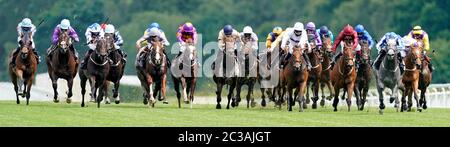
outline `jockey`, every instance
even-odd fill
[[[121,52],[119,52],[125,61],[126,61],[126,58],[127,54],[122,50],[120,48],[123,44],[123,39],[118,30],[116,30],[114,26],[111,24],[107,24],[103,31],[104,31],[105,36],[107,34],[113,34],[114,40],[114,48],[120,51]]]
[[[89,49],[86,53],[85,56],[85,57],[81,64],[81,69],[86,69],[87,61],[90,58],[88,58],[93,51],[95,51],[96,47],[96,43],[95,40],[97,40],[99,38],[104,36],[104,33],[101,27],[98,23],[92,23],[86,30],[85,35],[87,43],[86,43]]]
[[[319,35],[322,41],[325,38],[330,38],[331,40],[332,45],[334,41],[334,38],[333,33],[329,30],[327,26],[321,26],[323,27],[319,27],[321,28],[316,30],[316,31]]]
[[[339,34],[335,41],[334,42],[332,49],[332,52],[335,53],[338,45],[341,44],[341,48],[342,48],[340,52],[336,54],[331,65],[334,66],[334,65],[340,57],[341,56],[343,55],[343,42],[345,39],[349,39],[353,40],[352,50],[356,50],[357,54],[361,54],[360,51],[358,51],[357,47],[359,46],[357,33],[354,31],[353,27],[347,24],[344,28]]]
[[[239,32],[234,29],[233,28],[231,25],[225,25],[223,29],[219,32],[218,38],[218,42],[219,48],[221,51],[225,51],[226,47],[230,47],[235,50],[235,54],[237,54],[236,52],[237,48],[237,44],[241,41]],[[228,45],[230,46],[227,46]]]
[[[240,35],[241,42],[244,44],[242,46],[243,48],[246,43],[250,43],[251,44],[251,48],[252,50],[248,53],[256,53],[258,49],[258,39],[257,35],[253,32],[253,29],[249,26],[245,26],[247,27],[244,27],[243,31]],[[241,51],[243,51],[242,48]]]
[[[291,30],[291,28],[287,29],[281,41],[280,47],[283,49],[288,49],[288,52],[284,59],[283,64],[282,63],[283,67],[289,62],[287,62],[288,60],[291,56],[292,55],[294,46],[300,46],[303,48],[307,46],[307,53],[311,52],[311,50],[310,45],[309,45],[307,36],[303,23],[299,22],[297,22]],[[311,68],[311,65],[309,59],[309,57],[305,54],[303,54],[303,58],[306,60],[308,70],[312,69]]]
[[[52,37],[52,45],[47,51],[48,54],[46,55],[50,56],[51,52],[55,49],[56,49],[58,43],[59,37],[60,32],[67,32],[68,30],[68,34],[75,42],[79,42],[79,38],[76,32],[70,25],[70,21],[67,19],[63,19],[60,24],[55,27]],[[78,53],[73,46],[73,44],[69,47],[75,54],[75,58],[77,61],[78,57]]]
[[[414,39],[418,42],[422,42],[424,46],[423,55],[425,60],[429,62],[429,68],[431,72],[435,69],[434,68],[429,57],[427,56],[426,52],[430,50],[429,38],[427,32],[426,32],[423,30],[422,30],[421,26],[415,26],[412,31],[409,32],[407,36]]]
[[[358,39],[361,41],[362,40],[367,40],[369,45],[369,49],[371,49],[373,47],[374,43],[374,42],[370,34],[364,29],[363,25],[359,25],[361,24],[357,25],[355,28],[355,32],[356,31],[358,35]]]
[[[274,27],[272,31],[272,32],[267,35],[266,44],[266,48],[269,49],[270,49],[272,44],[280,35],[283,31],[283,29],[282,28],[277,26],[278,27]]]
[[[192,23],[188,22],[184,23],[186,24],[181,25],[178,29],[178,31],[176,35],[177,37],[177,39],[181,46],[185,46],[187,39],[192,39],[195,46],[197,43],[197,33],[196,29],[193,25]],[[185,48],[183,47],[181,47],[178,55],[176,56],[178,57],[182,54]]]
[[[316,27],[314,23],[312,22],[308,22],[306,26],[306,29],[307,35],[314,35],[316,47],[318,47],[315,49],[320,49],[322,45],[322,41],[320,36],[318,32],[316,32]]]
[[[388,32],[382,37],[376,46],[376,47],[378,51],[378,55],[374,62],[374,65],[373,65],[376,70],[379,70],[381,62],[382,62],[387,52],[386,48],[388,44],[387,43],[388,39],[395,39],[397,48],[399,51],[397,55],[399,61],[401,73],[403,73],[404,66],[403,61],[403,57],[406,55],[405,50],[405,46],[404,46],[402,37],[393,32]]]
[[[20,49],[20,45],[19,43],[22,39],[24,37],[25,33],[29,33],[31,41],[31,46],[38,62],[38,65],[41,61],[40,56],[35,48],[35,44],[33,38],[34,35],[36,31],[36,28],[34,24],[33,26],[31,19],[29,18],[24,18],[18,25],[16,29],[17,29],[18,34],[17,43],[18,41],[18,46],[14,52],[13,51],[12,61],[11,63],[14,67],[15,63],[15,59]]]
[[[145,49],[151,49],[152,43],[152,42],[157,40],[162,41],[163,45],[168,45],[169,42],[168,41],[163,39],[161,31],[156,27],[154,27],[149,30],[148,29],[148,33],[145,33],[141,38],[136,41],[136,47],[138,50],[138,55],[137,53],[138,59],[137,57],[138,61],[140,67],[143,67],[145,63],[144,54],[141,53],[145,51]],[[141,43],[143,42],[146,41],[148,42],[147,46],[141,47]],[[168,57],[163,49],[163,52],[165,55],[168,60]],[[169,62],[169,60],[166,61]]]
[[[164,32],[161,28],[159,24],[155,22],[153,22],[153,24],[152,22],[144,32],[143,36],[140,38],[144,40],[140,40],[143,41],[141,42],[147,44],[146,39],[143,38],[147,38],[145,36],[149,37],[148,34],[149,34],[151,29],[153,28],[157,28],[160,32],[161,35],[160,36],[162,40],[160,41],[162,41],[164,46],[167,47],[170,45],[170,44]]]

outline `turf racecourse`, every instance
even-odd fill
[[[17,126],[71,126],[75,127],[82,126],[96,126],[100,127],[115,126],[140,126],[161,127],[165,126],[172,127],[200,127],[204,126],[221,127],[238,127],[242,126],[251,127],[283,127],[312,126],[339,126],[348,127],[379,126],[450,126],[450,109],[439,109],[435,108],[426,110],[422,113],[416,112],[410,112],[398,113],[392,108],[387,108],[384,115],[379,115],[377,107],[372,107],[367,111],[357,111],[355,106],[351,112],[347,112],[345,106],[342,105],[339,112],[332,112],[332,107],[320,108],[315,110],[309,109],[302,113],[298,112],[298,107],[294,107],[294,112],[287,112],[284,106],[281,110],[271,105],[265,108],[257,107],[249,109],[242,107],[243,102],[239,108],[227,110],[226,109],[216,110],[214,105],[194,105],[193,110],[186,105],[179,109],[174,100],[168,105],[164,105],[159,101],[154,109],[139,103],[127,103],[103,105],[99,110],[94,103],[89,103],[87,108],[81,108],[79,103],[74,103],[70,104],[62,103],[44,102],[32,101],[30,105],[26,106],[23,100],[20,105],[15,104],[15,101],[0,101],[0,127]],[[225,104],[221,106],[225,109]]]

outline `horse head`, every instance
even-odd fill
[[[58,44],[60,50],[59,51],[64,54],[67,53],[68,48],[72,45],[72,40],[67,31],[61,31],[59,35]]]
[[[394,60],[395,58],[396,53],[398,52],[397,47],[397,43],[395,39],[388,39],[387,42],[387,49],[386,47],[387,51],[388,59],[390,60]]]
[[[361,40],[360,43],[362,55],[361,58],[363,63],[366,64],[371,64],[369,63],[370,61],[370,51],[369,44],[367,40]]]
[[[354,61],[354,57],[352,49],[352,43],[345,42],[347,43],[344,44],[344,48],[343,50],[344,54],[343,57],[344,55],[344,60],[346,69],[350,69],[353,68],[354,64],[355,64]]]
[[[295,71],[300,71],[301,69],[302,64],[302,60],[303,48],[302,50],[301,46],[296,45],[295,47],[294,45],[291,61],[292,63],[292,67],[293,65]]]
[[[422,42],[418,42],[414,43],[411,47],[411,49],[410,54],[412,55],[410,59],[413,64],[414,62],[414,64],[417,68],[421,68],[422,62],[421,63],[422,56],[421,58],[422,54],[423,46],[421,43]]]
[[[162,65],[165,58],[164,56],[162,43],[158,40],[154,41],[152,41],[152,45],[150,51],[151,49],[151,59],[154,64],[158,66]]]
[[[30,34],[29,33],[25,33],[24,37],[22,37],[22,38],[19,42],[20,46],[20,50],[21,56],[20,54],[21,59],[27,59],[29,55],[32,50],[32,42],[30,36]]]
[[[96,47],[95,52],[97,56],[97,58],[98,58],[103,62],[104,62],[108,59],[107,55],[108,57],[108,52],[107,43],[105,39],[103,38],[101,38],[96,41]]]

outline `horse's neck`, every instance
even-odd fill
[[[410,53],[406,56],[405,61],[405,68],[409,69],[413,69],[415,66],[413,62],[412,64],[412,60],[411,62],[413,56],[415,56],[411,53]],[[410,52],[412,52],[411,50]]]
[[[385,57],[383,61],[383,64],[384,68],[388,69],[389,70],[395,70],[395,69],[398,65],[398,61],[396,59],[390,60],[386,57]]]

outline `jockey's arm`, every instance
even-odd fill
[[[170,45],[170,43],[166,37],[165,33],[162,31],[161,32],[161,36],[159,36],[163,39],[162,40],[163,43],[165,47],[166,45],[166,47]]]
[[[266,48],[269,48],[267,49],[271,48],[272,40],[271,42],[272,38],[272,35],[268,34],[267,38],[266,39]]]
[[[52,37],[52,43],[53,45],[57,45],[58,41],[59,37],[58,39],[59,35],[59,33],[60,31],[58,27],[57,26],[54,30]]]
[[[373,46],[374,42],[372,37],[366,30],[365,33],[366,31],[366,36],[369,44],[369,48],[370,50]]]
[[[383,41],[384,43],[386,39],[386,34],[385,37],[384,35],[376,45],[376,49],[379,51],[381,51],[384,45]]]
[[[353,35],[353,43],[352,50],[355,50],[359,44],[359,41],[357,33],[355,32]]]
[[[69,36],[73,39],[74,39],[75,42],[79,42],[79,38],[75,30],[74,29],[69,27]]]
[[[332,49],[332,52],[335,53],[336,51],[337,46],[339,45],[343,38],[344,37],[343,32],[344,31],[341,31],[338,36],[334,42]]]
[[[429,38],[428,34],[425,33],[423,38],[424,48],[425,51],[429,51],[430,49]]]
[[[119,31],[115,32],[115,45],[120,47],[121,46],[123,45],[123,39],[119,32],[117,32]]]
[[[224,50],[225,46],[224,37],[225,37],[222,30],[221,32],[220,30],[218,37],[218,46],[220,50]]]

